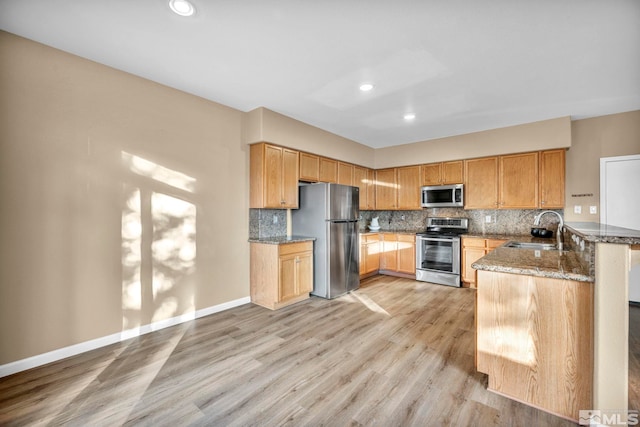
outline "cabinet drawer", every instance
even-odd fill
[[[313,250],[313,241],[306,241],[304,242],[299,242],[283,244],[279,246],[279,254],[284,255],[302,252],[309,251]]]
[[[366,234],[362,235],[362,242],[365,243],[376,242],[380,241],[380,237],[379,234],[375,233],[377,234]]]
[[[409,242],[414,243],[416,239],[415,235],[409,234],[397,234],[397,241],[402,242]]]
[[[463,247],[470,247],[485,248],[485,239],[481,238],[464,238],[463,237],[462,242]]]

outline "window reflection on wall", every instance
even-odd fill
[[[140,327],[179,316],[183,318],[193,318],[195,314],[196,230],[197,209],[192,197],[196,180],[188,175],[157,164],[144,158],[123,152],[122,157],[123,163],[131,174],[130,182],[125,184],[122,217],[122,292],[123,330],[127,335],[134,336],[140,331]]]

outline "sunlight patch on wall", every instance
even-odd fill
[[[122,159],[130,170],[139,175],[144,176],[185,191],[193,193],[195,190],[196,179],[183,173],[171,169],[157,164],[144,158],[122,151]]]
[[[123,330],[125,330],[140,326],[140,314],[142,306],[141,265],[142,258],[141,249],[142,229],[140,189],[133,189],[128,192],[126,202],[122,214],[121,238],[122,242],[122,292]]]

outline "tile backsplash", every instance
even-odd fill
[[[469,218],[469,233],[505,234],[529,234],[534,221],[534,217],[543,210],[465,210],[461,208],[429,208],[417,211],[361,211],[360,230],[365,232],[373,217],[377,217],[382,230],[422,230],[426,228],[427,217],[462,217]],[[541,226],[555,230],[558,222],[554,216],[547,215],[542,218]],[[564,210],[556,210],[562,216]],[[489,216],[491,222],[486,222]]]
[[[428,208],[423,210],[405,211],[360,211],[361,218],[359,222],[360,231],[367,231],[372,218],[377,217],[382,230],[425,230],[427,217],[464,217],[469,218],[469,233],[475,233],[528,235],[533,224],[534,217],[543,210],[465,210],[461,208]],[[282,236],[286,235],[286,210],[268,209],[250,209],[249,238],[258,238]],[[551,215],[546,215],[542,218],[541,226],[547,227],[555,231],[557,224],[557,219]],[[564,210],[556,210],[562,216]],[[490,217],[490,222],[485,221]],[[296,234],[295,228],[292,233]]]

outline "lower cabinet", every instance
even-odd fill
[[[398,273],[405,278],[411,276],[415,278],[416,259],[415,256],[415,234],[385,233],[381,233],[381,239],[382,253],[380,257],[380,270],[384,273]]]
[[[581,409],[592,408],[593,364],[593,283],[479,270],[476,297],[476,356],[477,370],[488,375],[488,388],[492,391],[557,415],[577,421]]]
[[[469,237],[462,238],[462,263],[461,261],[462,271],[461,275],[462,277],[463,286],[476,288],[477,276],[476,270],[471,267],[474,262],[481,258],[506,242],[506,240]]]
[[[380,236],[377,234],[360,234],[360,256],[359,258],[360,278],[364,278],[378,273],[380,266]]]
[[[309,241],[280,244],[251,243],[250,280],[250,293],[252,302],[267,308],[274,310],[300,301],[309,298],[309,294],[313,289],[313,242]]]

